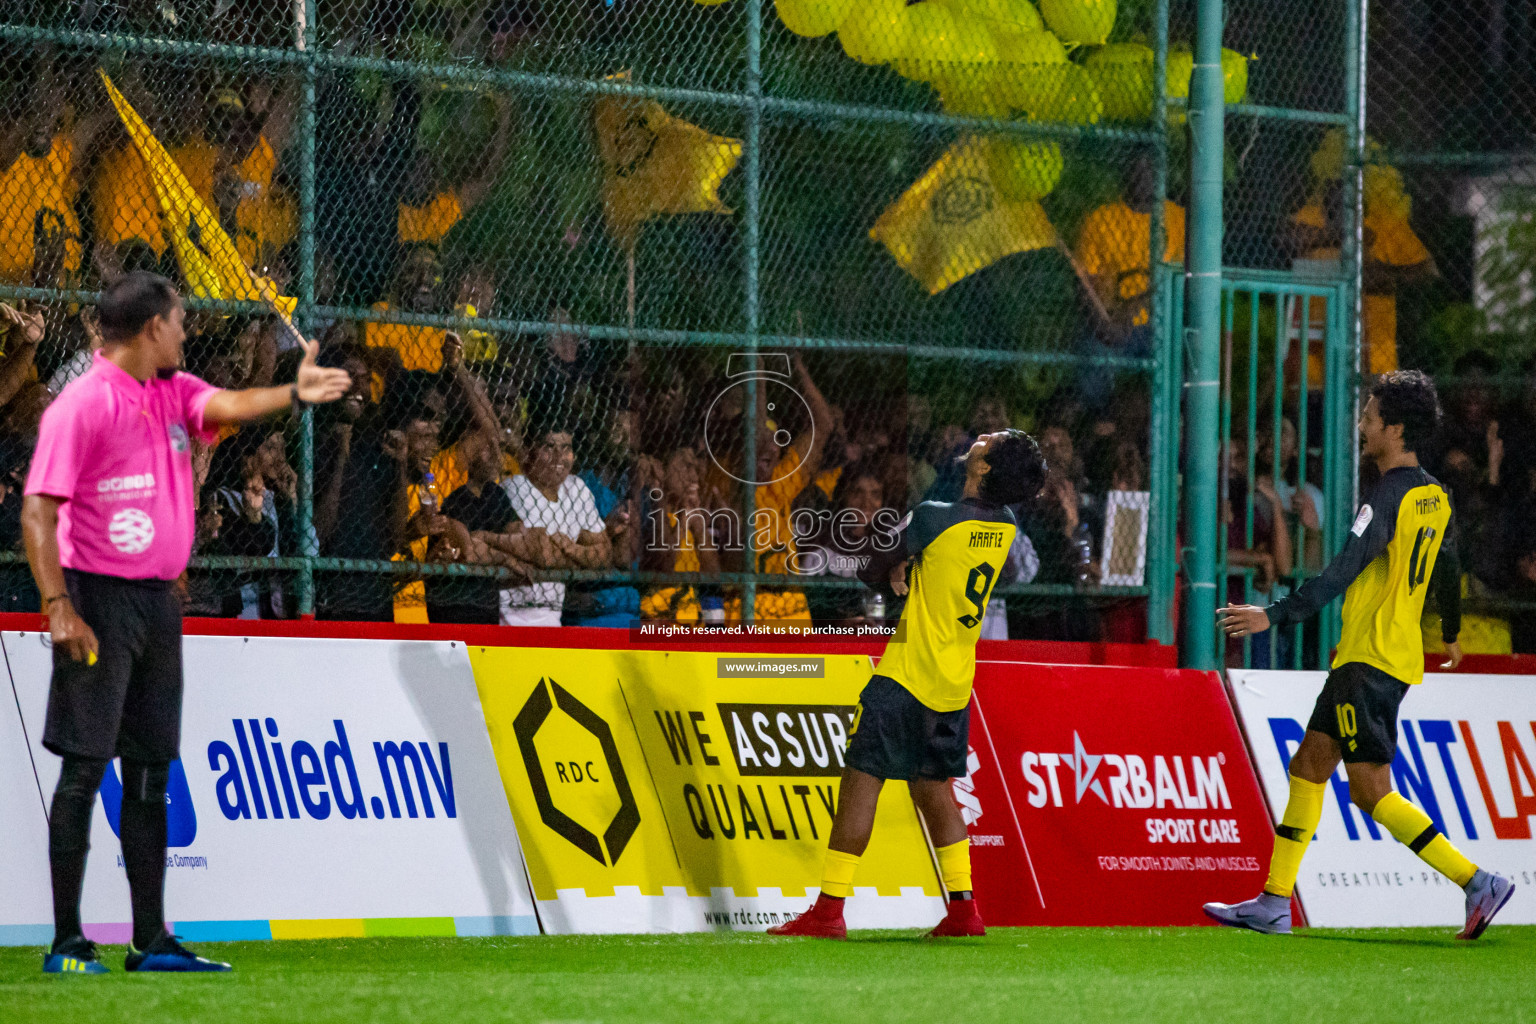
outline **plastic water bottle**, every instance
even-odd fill
[[[1092,579],[1090,569],[1092,562],[1092,533],[1087,523],[1080,522],[1072,534],[1071,542],[1076,568],[1075,574],[1078,585],[1088,585]]]
[[[424,474],[419,503],[422,513],[432,514],[436,513],[440,507],[440,501],[435,482],[435,474],[428,472]]]
[[[718,595],[706,595],[700,598],[701,613],[700,620],[702,627],[710,629],[720,629],[724,627],[725,621],[724,605],[723,598]]]

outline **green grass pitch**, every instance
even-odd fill
[[[122,948],[104,951],[114,974],[99,978],[42,976],[38,949],[0,949],[0,1022],[104,1022],[438,1022],[781,1022],[852,1021],[869,1024],[993,1021],[1038,1022],[1123,1020],[1188,1022],[1325,1021],[1390,1024],[1536,1021],[1536,927],[1495,927],[1478,943],[1456,943],[1446,930],[1305,930],[1287,939],[1214,929],[994,929],[983,939],[928,942],[910,932],[864,932],[843,943],[743,935],[330,940],[200,945],[198,951],[233,961],[237,972],[227,976],[132,976],[121,973]]]

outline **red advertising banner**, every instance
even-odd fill
[[[985,661],[978,662],[971,716],[969,775],[954,784],[970,833],[974,881],[984,918],[994,925],[1164,926],[1206,924],[1202,903],[1251,898],[1265,881],[1274,832],[1224,688],[1214,673],[1167,669],[1071,666]]]

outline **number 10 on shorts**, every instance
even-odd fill
[[[1355,738],[1357,734],[1357,720],[1355,708],[1351,703],[1335,704],[1335,709],[1340,739],[1346,741],[1349,750],[1354,751],[1358,744]]]

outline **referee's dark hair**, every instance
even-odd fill
[[[1022,430],[1010,429],[1003,432],[1006,436],[992,442],[985,455],[989,471],[981,479],[980,496],[984,502],[995,505],[1013,505],[1032,502],[1039,494],[1046,476],[1046,461],[1035,439]]]
[[[145,270],[136,270],[125,274],[106,287],[97,303],[99,327],[103,341],[107,343],[122,343],[130,340],[141,332],[149,321],[155,317],[168,315],[178,301],[177,289],[167,278]]]
[[[1377,402],[1378,413],[1384,425],[1403,425],[1402,440],[1406,451],[1417,453],[1427,450],[1438,431],[1441,420],[1441,409],[1433,381],[1420,370],[1400,370],[1381,375],[1372,387],[1371,393]]]

